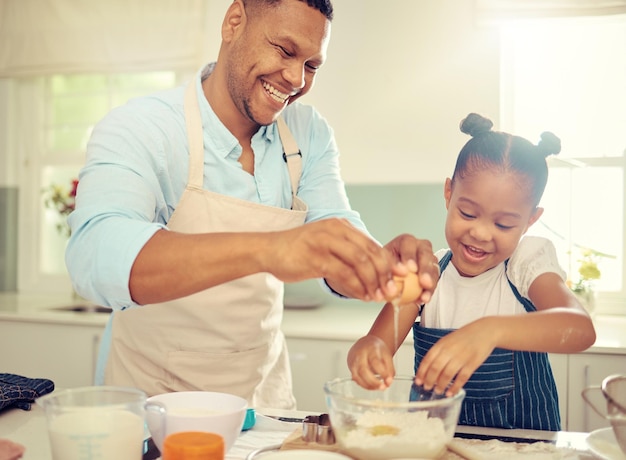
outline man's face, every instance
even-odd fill
[[[244,14],[244,25],[232,37],[229,43],[229,57],[226,65],[229,95],[242,116],[249,122],[256,125],[267,125],[272,123],[287,105],[308,92],[313,85],[316,72],[325,60],[327,47],[330,35],[330,23],[322,13],[303,2],[296,0],[284,0],[272,7],[253,9],[249,8]]]

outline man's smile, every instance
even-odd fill
[[[262,83],[263,87],[270,96],[276,101],[284,104],[290,96],[290,94],[286,94],[280,91],[264,80]]]

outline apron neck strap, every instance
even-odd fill
[[[284,119],[280,116],[277,120],[277,126],[284,152],[283,157],[287,164],[289,172],[292,191],[292,196],[295,200],[297,193],[297,189],[301,175],[302,169],[302,155],[296,142]]]
[[[203,188],[204,160],[203,131],[197,92],[197,82],[194,78],[187,86],[185,91],[184,104],[185,120],[190,153],[189,164],[189,185],[199,188]],[[302,155],[294,138],[282,117],[278,117],[277,124],[279,135],[284,151],[283,156],[288,168],[293,198],[295,200],[302,170]]]

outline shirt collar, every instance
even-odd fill
[[[219,152],[224,158],[230,155],[233,151],[241,148],[237,139],[226,127],[217,116],[204,95],[202,87],[202,83],[211,73],[215,67],[215,62],[211,62],[201,69],[196,79],[200,108],[203,121],[207,120],[210,133],[210,141],[217,152]],[[257,132],[253,135],[252,141],[259,138],[271,143],[276,139],[278,135],[276,122],[266,126],[261,126]]]

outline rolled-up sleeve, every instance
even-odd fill
[[[180,191],[173,186],[171,177],[176,177],[177,169],[187,167],[179,164],[168,165],[164,152],[171,147],[163,143],[177,143],[179,149],[186,149],[184,125],[169,120],[170,133],[157,132],[156,125],[142,122],[142,115],[147,110],[154,116],[158,117],[158,109],[149,105],[145,106],[115,110],[96,126],[88,145],[86,163],[79,175],[76,209],[68,218],[71,230],[71,235],[66,252],[66,264],[76,291],[82,296],[103,305],[119,308],[135,305],[130,297],[129,282],[131,269],[138,254],[149,239],[159,230],[165,228],[173,209],[172,202],[177,202]],[[172,113],[168,110],[163,116],[171,118]],[[128,116],[128,110],[135,110],[132,117]],[[129,124],[128,119],[137,121]]]
[[[534,236],[525,236],[520,242],[511,258],[507,268],[507,272],[510,280],[517,288],[522,296],[528,298],[529,296],[528,291],[533,281],[539,276],[544,273],[557,273],[564,281],[566,278],[566,273],[559,264],[554,244],[546,238]]]

